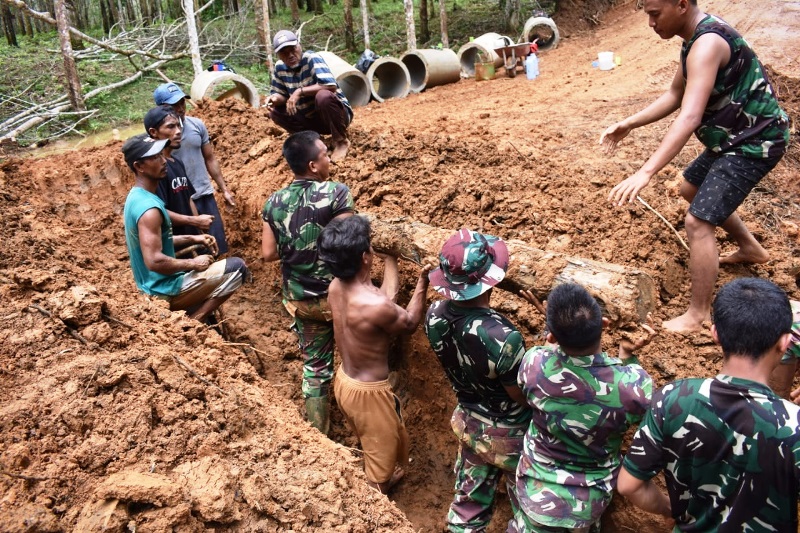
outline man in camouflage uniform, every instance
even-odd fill
[[[618,491],[646,511],[673,517],[680,531],[732,533],[737,532],[763,532],[794,533],[798,532],[797,503],[800,493],[800,407],[778,397],[767,385],[769,375],[790,344],[792,317],[789,301],[782,290],[766,279],[740,278],[724,286],[714,301],[712,335],[723,351],[723,364],[720,374],[713,378],[680,380],[665,386],[655,394],[647,416],[634,437],[619,476]],[[663,470],[669,496],[665,495],[651,479]]]
[[[262,255],[266,261],[281,261],[283,304],[294,319],[293,328],[298,336],[300,349],[304,359],[302,390],[309,422],[326,435],[329,428],[329,415],[328,394],[333,373],[334,340],[332,319],[326,298],[332,275],[328,267],[317,256],[316,239],[330,220],[353,215],[354,201],[346,185],[328,180],[330,163],[327,149],[317,132],[303,131],[291,135],[284,143],[283,154],[294,175],[294,180],[289,186],[271,195],[263,209]]]
[[[524,440],[524,447],[517,471],[517,492],[521,509],[517,516],[517,528],[528,533],[600,533],[600,517],[610,502],[621,462],[620,448],[623,436],[630,426],[639,422],[645,414],[652,391],[652,380],[633,357],[632,350],[642,346],[648,341],[647,337],[636,343],[622,342],[617,359],[601,350],[601,333],[609,321],[602,317],[600,306],[582,286],[563,283],[550,292],[547,302],[547,340],[551,345],[533,348],[525,354],[518,376],[518,382],[532,410],[532,419]]]
[[[779,365],[777,365],[772,374],[770,382],[770,386],[776,394],[786,399],[790,399],[796,403],[800,404],[800,388],[790,392],[798,366],[797,363],[800,358],[800,301],[790,300],[791,307],[793,316],[792,321],[792,333],[789,347],[783,356]]]
[[[522,446],[522,440],[530,418],[530,412],[516,383],[517,372],[525,349],[522,336],[512,323],[490,307],[491,288],[503,279],[508,265],[508,253],[505,243],[498,238],[462,229],[445,243],[440,255],[440,266],[428,276],[435,289],[448,299],[433,303],[427,313],[425,323],[426,334],[456,393],[458,403],[450,422],[459,440],[459,450],[454,469],[456,476],[455,495],[447,517],[447,530],[455,532],[483,532],[491,520],[495,495],[501,476],[505,476],[508,494],[514,513],[518,510],[515,482],[515,474]]]
[[[678,67],[669,90],[645,109],[609,127],[602,135],[601,141],[609,152],[633,129],[655,122],[681,109],[657,150],[637,172],[614,187],[608,199],[617,205],[635,201],[640,190],[679,153],[693,132],[706,149],[684,172],[681,194],[690,204],[685,222],[690,248],[691,297],[688,309],[683,315],[663,323],[666,329],[680,332],[699,331],[708,318],[719,265],[743,262],[762,263],[769,259],[768,253],[754,238],[735,211],[752,189],[781,159],[789,143],[789,124],[787,115],[780,107],[766,73],[755,54],[743,37],[721,19],[701,12],[694,0],[645,0],[644,9],[655,32],[665,40],[679,35],[684,41]],[[720,259],[717,247],[715,230],[720,225],[738,244],[740,250]]]

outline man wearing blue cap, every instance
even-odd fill
[[[142,292],[169,301],[171,310],[186,310],[190,317],[203,321],[236,291],[250,275],[244,261],[236,256],[215,262],[211,255],[203,255],[188,259],[176,259],[175,254],[175,245],[200,244],[211,249],[215,243],[212,235],[183,235],[173,237],[171,221],[162,201],[156,194],[158,183],[166,177],[166,160],[163,151],[170,140],[156,140],[143,133],[127,140],[122,148],[126,163],[135,175],[135,184],[126,198],[123,215],[126,241],[135,282]]]
[[[214,188],[209,177],[213,178],[223,195],[227,204],[231,206],[235,205],[233,195],[228,188],[222,175],[219,163],[216,159],[206,126],[199,118],[186,116],[186,96],[176,83],[165,83],[155,88],[154,98],[156,105],[170,105],[175,111],[181,121],[182,135],[181,149],[174,152],[175,156],[185,165],[188,177],[196,191],[192,198],[200,214],[210,215],[215,217],[208,232],[216,238],[220,254],[227,254],[228,248],[222,220],[214,194]]]
[[[350,145],[347,135],[347,129],[353,118],[352,108],[326,63],[318,54],[309,51],[303,52],[296,34],[287,30],[280,30],[274,37],[273,48],[279,59],[275,66],[271,86],[271,93],[267,101],[271,119],[290,133],[306,130],[311,130],[321,134],[331,134],[333,142],[331,160],[335,162],[344,158]]]
[[[188,179],[185,167],[181,161],[172,154],[181,147],[182,133],[178,116],[169,104],[152,108],[146,114],[144,118],[145,129],[149,136],[157,140],[169,140],[163,151],[167,165],[167,174],[166,179],[159,181],[156,193],[164,203],[173,226],[173,235],[195,235],[208,231],[214,217],[210,215],[198,214],[191,197],[196,191]]]
[[[516,471],[531,413],[517,383],[517,376],[525,349],[523,337],[513,324],[490,306],[491,289],[504,279],[510,260],[505,242],[496,237],[462,229],[444,244],[440,256],[440,267],[429,274],[433,288],[448,299],[432,303],[425,318],[426,334],[456,393],[458,403],[451,419],[451,425],[459,441],[459,450],[454,470],[456,475],[455,495],[447,517],[447,530],[453,532],[484,531],[491,520],[495,496],[501,477],[505,477],[508,494],[514,514],[518,512],[518,499],[516,493]]]

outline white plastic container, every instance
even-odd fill
[[[525,67],[526,75],[527,79],[531,80],[536,78],[539,74],[539,67],[538,58],[535,53],[530,53],[527,57],[525,61]]]
[[[613,69],[615,65],[614,60],[614,53],[610,51],[604,52],[598,52],[598,63],[599,69],[605,71]]]

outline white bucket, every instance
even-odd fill
[[[614,53],[609,51],[605,52],[598,52],[598,63],[599,69],[605,71],[613,69],[615,65],[614,62]]]

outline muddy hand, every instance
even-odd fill
[[[638,172],[616,185],[609,194],[608,199],[613,205],[621,206],[628,202],[635,202],[640,190],[644,188],[649,182],[651,178],[646,175]]]
[[[642,348],[650,343],[656,333],[652,316],[649,313],[646,318],[646,322],[640,325],[645,332],[644,335],[634,340],[623,339],[620,341],[619,352],[620,359],[626,359],[631,357],[633,352]]]
[[[200,230],[204,231],[208,231],[215,217],[212,215],[206,214],[197,216],[198,222],[197,226]]]
[[[612,153],[616,148],[619,142],[628,135],[631,129],[624,126],[621,121],[607,128],[601,135],[599,142],[603,147],[603,151],[607,154]]]
[[[520,290],[519,295],[525,300],[532,305],[544,316],[546,316],[546,308],[533,293],[531,290]]]

